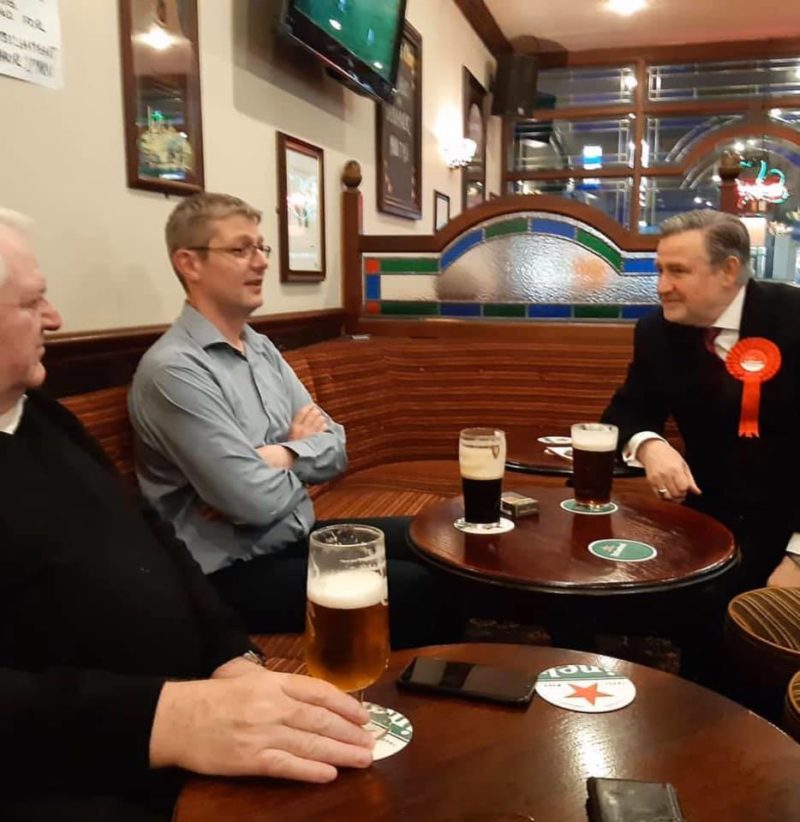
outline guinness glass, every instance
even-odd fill
[[[500,523],[500,502],[506,455],[506,444],[504,431],[488,428],[470,428],[460,431],[459,448],[459,462],[464,502],[464,521],[466,526],[492,528]]]
[[[602,423],[580,423],[571,426],[571,431],[573,458],[573,473],[575,500],[577,504],[588,509],[596,509],[610,503],[614,463],[618,437],[618,430],[616,426]]]

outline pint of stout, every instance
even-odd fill
[[[336,574],[324,575],[308,582],[307,597],[305,650],[307,667],[311,675],[326,680],[344,691],[359,691],[374,683],[383,674],[389,654],[388,607],[386,580],[380,573],[368,570],[346,570]]]
[[[389,654],[388,597],[384,540],[383,532],[377,528],[355,524],[331,525],[311,533],[309,540],[305,650],[306,664],[311,675],[325,680],[345,691],[360,691],[377,681],[385,669]]]
[[[610,503],[614,463],[618,437],[618,430],[616,426],[602,423],[580,423],[571,426],[575,502],[588,508],[597,508]]]
[[[496,525],[500,520],[500,501],[502,490],[502,481],[506,457],[506,444],[504,431],[488,428],[470,428],[461,431],[459,442],[459,462],[464,502],[464,520],[467,525],[482,526]]]

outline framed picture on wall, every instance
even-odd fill
[[[128,187],[172,194],[189,194],[204,189],[203,149],[198,46],[197,0],[119,0],[119,9],[127,178]]]
[[[407,21],[401,38],[396,91],[391,103],[376,103],[376,161],[377,207],[379,211],[411,219],[420,219],[422,215],[422,148],[421,131],[422,109],[422,37]]]
[[[317,282],[325,279],[326,269],[324,191],[324,153],[321,148],[281,132],[277,132],[277,163],[280,278],[282,282]]]
[[[450,218],[450,197],[444,193],[434,190],[434,231],[438,231],[448,223]]]
[[[476,149],[473,159],[462,171],[462,210],[478,205],[486,200],[486,186],[485,182],[486,170],[486,138],[487,124],[486,108],[487,94],[485,89],[465,66],[463,72],[463,135],[475,141]]]

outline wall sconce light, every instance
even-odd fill
[[[448,167],[455,169],[469,165],[475,154],[477,147],[476,142],[469,138],[462,138],[449,143],[442,145],[442,152]]]

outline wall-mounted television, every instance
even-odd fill
[[[347,85],[362,93],[388,101],[393,93],[397,73],[400,39],[402,35],[405,12],[406,0],[284,0],[283,30],[293,38],[315,54],[344,79]]]

